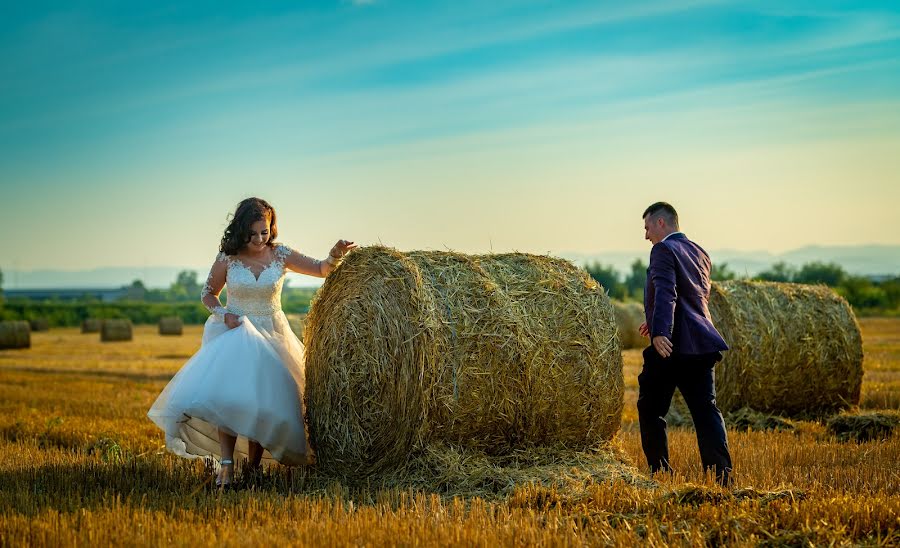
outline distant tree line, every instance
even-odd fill
[[[780,262],[750,278],[754,280],[808,284],[823,284],[833,288],[850,303],[858,313],[869,314],[900,314],[900,276],[877,280],[868,277],[848,274],[840,265],[834,263],[814,262],[808,263],[796,268],[783,262]],[[628,273],[623,276],[614,267],[596,262],[586,266],[587,273],[605,288],[611,297],[623,300],[642,300],[644,287],[646,280],[646,264],[638,258],[632,264]],[[721,281],[746,278],[737,274],[724,263],[714,264],[711,274],[712,280]]]
[[[209,317],[209,312],[200,302],[200,294],[203,286],[197,281],[197,272],[184,270],[178,273],[174,282],[166,289],[147,289],[139,279],[124,287],[125,291],[123,299],[113,302],[103,302],[96,297],[88,295],[72,300],[49,299],[45,300],[35,300],[18,297],[4,301],[2,291],[2,271],[0,271],[0,320],[26,320],[46,318],[52,326],[78,326],[86,318],[108,319],[113,318],[126,318],[137,324],[155,323],[163,316],[178,316],[187,324],[201,324]],[[282,293],[282,308],[287,313],[307,313],[316,288],[295,288],[285,287]],[[224,290],[220,297],[224,302],[228,298]]]

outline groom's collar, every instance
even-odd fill
[[[662,239],[661,242],[665,241],[671,237],[685,237],[684,233],[679,231],[678,231],[671,233]]]

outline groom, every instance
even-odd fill
[[[705,470],[713,470],[719,483],[727,486],[732,465],[723,417],[716,405],[714,381],[714,367],[728,347],[714,326],[708,310],[711,263],[707,253],[679,231],[678,214],[669,203],[657,202],[647,208],[643,215],[646,239],[652,243],[644,300],[646,321],[639,328],[642,335],[651,337],[651,345],[643,351],[644,362],[639,381],[638,409],[642,446],[652,473],[670,469],[665,417],[677,386],[688,406],[696,429],[702,462]]]

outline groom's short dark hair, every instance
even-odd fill
[[[661,216],[665,218],[667,225],[676,229],[679,227],[678,214],[673,206],[666,202],[656,202],[648,207],[644,212],[641,219],[646,219],[648,216],[653,217]]]

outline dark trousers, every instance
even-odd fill
[[[702,463],[705,470],[713,470],[719,483],[725,485],[729,484],[732,465],[723,416],[716,404],[714,381],[714,365],[721,357],[720,353],[697,355],[671,355],[667,358],[662,358],[651,345],[643,351],[644,362],[643,369],[638,378],[639,384],[638,409],[642,446],[651,471],[670,470],[668,445],[665,416],[668,412],[675,389],[679,389],[690,411],[695,426]]]

